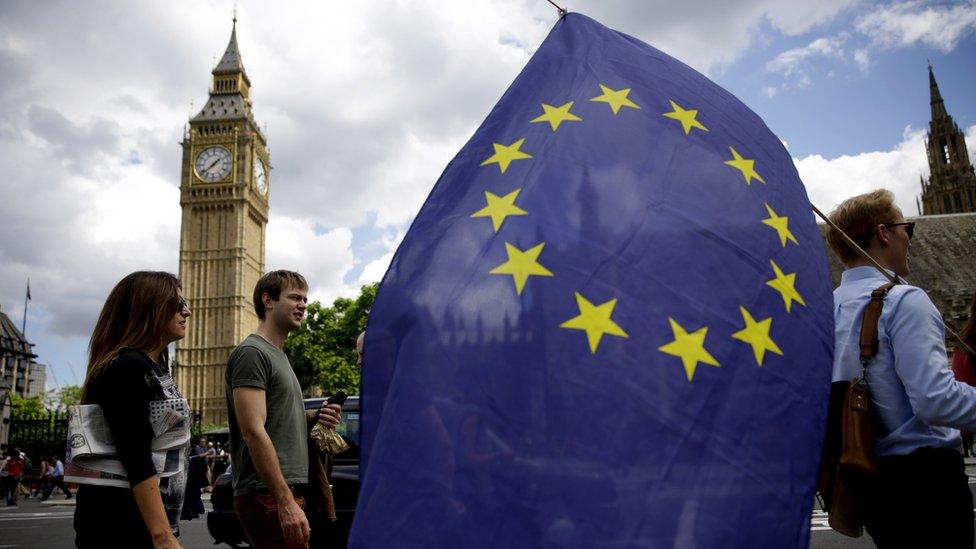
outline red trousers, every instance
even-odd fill
[[[235,497],[235,509],[245,532],[253,549],[308,549],[308,544],[285,539],[279,518],[277,501],[265,488],[244,495]],[[304,499],[296,494],[296,500],[300,507],[304,508]]]

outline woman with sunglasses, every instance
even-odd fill
[[[168,362],[167,345],[185,336],[187,319],[191,313],[181,293],[181,284],[177,277],[169,273],[141,271],[126,276],[111,291],[97,321],[89,346],[89,364],[82,395],[82,403],[100,405],[131,488],[83,484],[78,491],[74,521],[76,546],[82,548],[116,545],[129,548],[139,547],[168,549],[182,547],[176,539],[185,474],[161,479],[151,459],[151,442],[155,434],[150,419],[150,401],[182,398],[173,382]],[[186,452],[182,470],[186,471]]]

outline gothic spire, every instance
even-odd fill
[[[220,61],[213,70],[213,74],[222,74],[245,73],[240,54],[236,36],[236,13],[233,20],[232,34],[226,49]]]
[[[929,63],[928,67],[930,90],[930,101],[932,116],[932,121],[938,120],[947,116],[947,112],[935,78],[932,65]]]

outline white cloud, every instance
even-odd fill
[[[783,51],[767,63],[765,68],[769,72],[778,73],[782,75],[785,81],[778,86],[767,86],[760,91],[771,99],[778,91],[792,88],[806,88],[812,85],[813,81],[809,75],[816,59],[842,59],[845,55],[844,45],[847,39],[846,35],[842,34],[837,36],[817,38],[805,46]],[[828,72],[828,78],[832,77],[834,73]]]
[[[330,304],[336,297],[353,294],[356,290],[343,282],[344,275],[353,267],[352,238],[352,231],[346,227],[329,230],[317,228],[315,222],[309,219],[297,219],[278,215],[268,222],[266,237],[266,270],[285,269],[294,270],[302,273],[309,282],[310,299]]]
[[[858,49],[854,51],[853,58],[858,67],[862,72],[866,72],[870,65],[870,56],[869,52],[865,49]]]
[[[839,58],[844,55],[843,45],[844,37],[837,37],[825,37],[816,39],[803,47],[791,49],[780,53],[772,60],[767,63],[766,67],[768,71],[781,73],[787,76],[804,74],[804,68],[811,58],[822,57]]]
[[[769,9],[768,16],[773,25],[789,35],[801,35],[820,25],[830,21],[839,14],[858,3],[858,0],[822,0],[817,2],[782,2],[771,5]]]
[[[391,251],[383,256],[367,264],[364,268],[359,278],[359,284],[363,285],[381,281],[387,270],[395,253]]]
[[[906,47],[919,43],[947,52],[951,51],[961,39],[976,28],[976,3],[970,1],[954,5],[933,5],[919,1],[908,1],[885,6],[862,16],[856,21],[856,28],[870,39],[875,47],[885,48]]]
[[[921,194],[920,176],[928,177],[929,172],[925,149],[925,130],[907,127],[899,144],[891,150],[867,152],[827,159],[819,155],[812,155],[802,158],[794,158],[795,165],[807,189],[811,202],[824,212],[828,212],[845,199],[860,194],[879,188],[887,188],[895,194],[899,206],[906,216],[917,215],[916,197]],[[976,125],[967,128],[967,143],[971,151],[976,147]]]

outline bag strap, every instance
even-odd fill
[[[889,291],[895,286],[896,282],[889,282],[872,291],[870,300],[863,313],[859,344],[860,348],[860,360],[865,371],[871,360],[876,356],[879,347],[878,334],[878,324],[883,308],[884,299]]]

